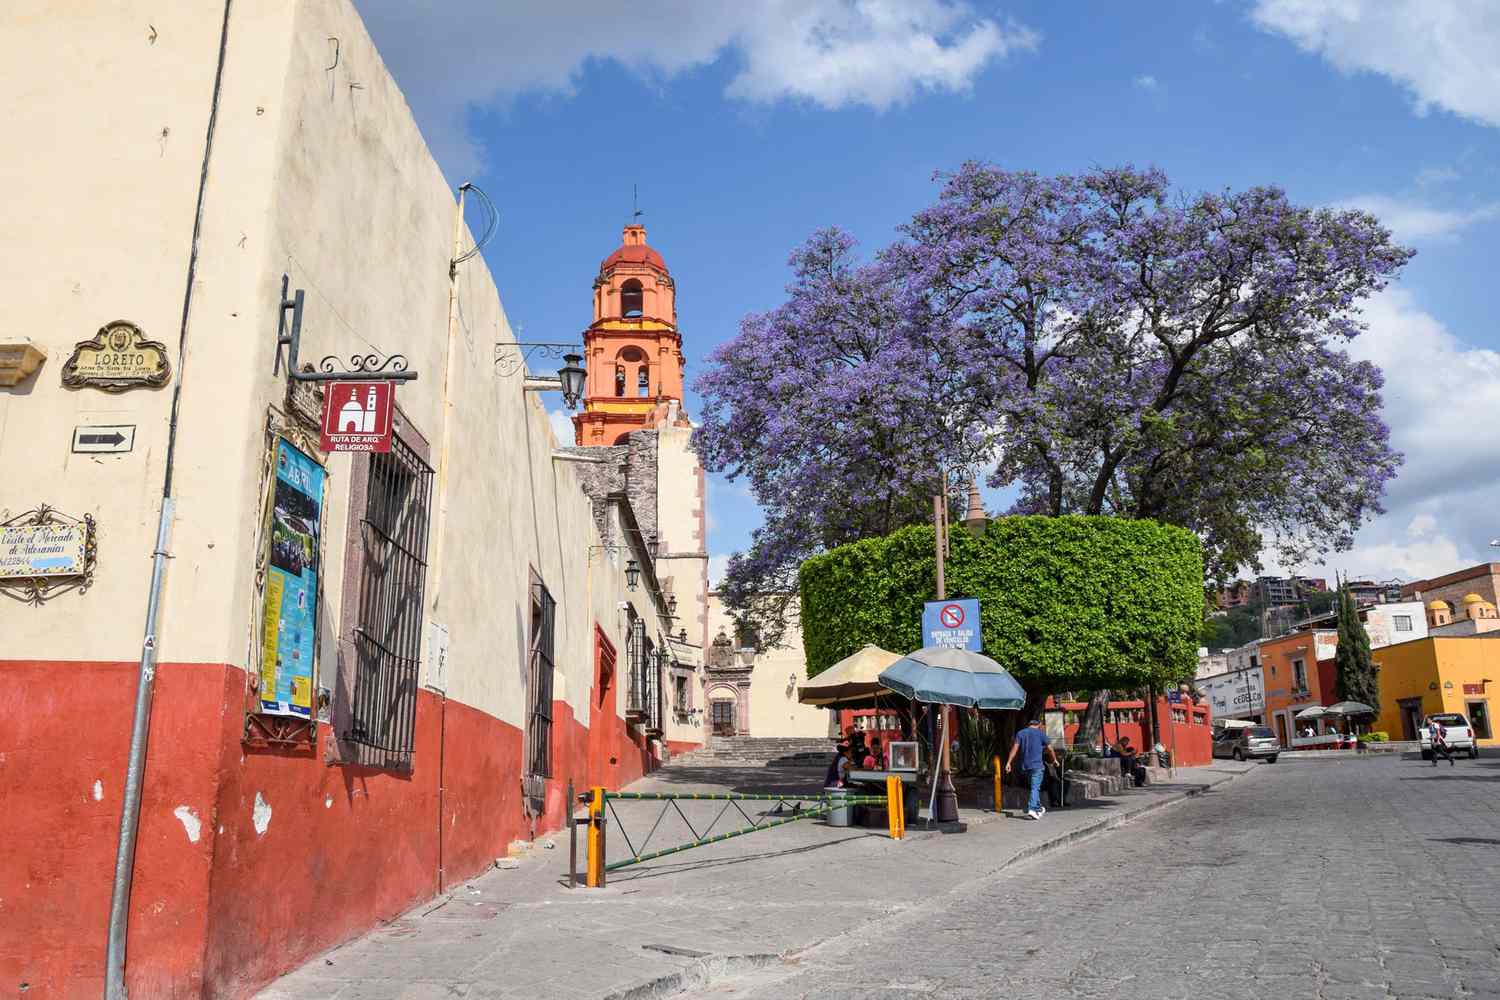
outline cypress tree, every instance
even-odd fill
[[[1379,710],[1380,704],[1377,672],[1372,660],[1369,636],[1358,616],[1355,600],[1345,581],[1339,584],[1337,629],[1336,672],[1336,693],[1340,701],[1358,701]]]

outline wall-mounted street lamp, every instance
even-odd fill
[[[654,561],[657,557],[659,552],[660,542],[658,534],[654,532],[647,537],[647,549],[650,556]]]
[[[677,600],[674,593],[668,596],[666,605],[667,613],[667,617],[676,619]]]
[[[625,569],[626,582],[628,590],[633,592],[637,589],[641,573],[640,567],[637,561],[632,558],[627,561]]]
[[[687,631],[685,627],[680,630],[678,637],[678,641],[685,644],[687,641]]]
[[[523,391],[561,391],[568,409],[574,409],[585,392],[586,372],[578,345],[573,343],[529,342],[496,342],[494,362],[495,372],[502,378],[523,375]],[[560,358],[564,362],[556,376],[537,376],[529,374],[527,363],[533,356],[541,358]]]

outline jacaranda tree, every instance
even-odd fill
[[[1380,416],[1382,376],[1372,364],[1351,360],[1343,346],[1360,332],[1359,301],[1381,288],[1412,255],[1370,213],[1297,207],[1277,188],[1194,195],[1174,194],[1162,172],[1124,167],[1053,178],[971,162],[946,179],[938,200],[902,228],[902,238],[861,264],[847,235],[821,231],[792,257],[794,276],[785,304],[745,319],[739,336],[713,353],[695,386],[706,402],[697,444],[708,469],[746,479],[767,515],[749,550],[732,558],[725,585],[729,603],[774,641],[785,607],[755,596],[790,593],[796,567],[810,554],[924,519],[941,465],[983,470],[992,486],[1018,488],[1017,513],[1108,514],[1180,525],[1200,535],[1210,577],[1224,580],[1243,564],[1256,565],[1267,540],[1286,561],[1349,546],[1356,526],[1375,513],[1400,461]]]

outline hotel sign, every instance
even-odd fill
[[[127,321],[118,320],[101,327],[92,339],[77,343],[62,371],[62,384],[70,388],[93,387],[116,393],[134,388],[163,386],[170,380],[171,371],[164,343],[146,339],[139,327]]]
[[[1260,670],[1252,668],[1224,673],[1196,680],[1197,688],[1209,699],[1213,718],[1235,718],[1263,714],[1265,710],[1265,697],[1263,676]]]

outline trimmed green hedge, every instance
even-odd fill
[[[1019,516],[994,519],[979,539],[955,524],[946,568],[947,597],[979,597],[985,653],[1004,665],[1030,692],[1041,693],[1164,684],[1193,675],[1204,608],[1203,563],[1200,542],[1190,531],[1149,521],[1080,516]],[[851,543],[805,561],[800,570],[801,622],[810,677],[869,643],[906,653],[922,646],[921,617],[924,602],[935,597],[933,528],[915,525],[883,537]]]

